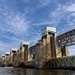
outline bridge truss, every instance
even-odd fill
[[[75,44],[75,29],[74,29],[72,30],[71,30],[67,32],[56,37],[58,45],[62,47],[62,46],[66,46],[73,45]]]

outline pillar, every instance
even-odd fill
[[[43,42],[42,40],[43,46],[43,56],[50,59],[53,58],[57,57],[56,56],[56,52],[55,39],[56,32],[56,28],[52,27],[47,27],[43,29],[42,32],[42,38]]]
[[[21,63],[26,62],[24,61],[28,61],[28,48],[29,42],[22,42],[21,44],[20,51],[21,59]]]
[[[42,52],[43,50],[42,57],[45,58],[46,56],[46,49],[47,51],[46,42],[46,36],[44,36],[42,37],[43,43],[43,44],[42,50],[43,48]]]
[[[66,47],[64,45],[62,48],[61,46],[62,55],[63,56],[61,57],[66,56]]]

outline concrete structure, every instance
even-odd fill
[[[56,35],[55,37],[56,33],[56,28],[52,27],[47,27],[43,29],[42,32],[43,35],[42,36],[43,49],[43,55],[45,58],[48,53],[49,53],[49,58],[53,58],[56,57],[55,48],[55,39]]]
[[[20,52],[19,51],[21,50],[17,50],[15,54],[14,59],[13,65],[14,67],[18,67],[18,65],[20,65],[21,58],[20,60],[19,56],[20,58]]]
[[[69,56],[65,57],[55,58],[49,60],[46,62],[45,63],[42,68],[55,69],[66,69],[64,70],[69,69],[75,69],[75,56]]]
[[[0,55],[0,65],[2,68],[2,57]]]
[[[21,49],[17,50],[14,63],[13,62],[15,68],[16,67],[23,67],[24,66],[24,62],[27,62],[28,60],[28,54],[29,56],[28,51],[29,42],[21,42],[20,47],[20,48]],[[18,60],[17,61],[17,59],[18,59]]]
[[[14,61],[14,56],[16,55],[17,49],[16,48],[12,48],[10,51],[9,62],[9,66],[12,66]]]
[[[20,51],[21,63],[26,62],[24,61],[28,61],[28,50],[29,42],[22,42],[20,46]]]
[[[42,68],[42,65],[41,64],[42,64],[46,61],[48,60],[56,57],[56,49],[55,44],[56,32],[56,28],[52,27],[47,27],[43,29],[42,32],[42,52],[41,56],[42,56],[40,60],[41,60],[40,64],[41,63],[40,65]]]
[[[10,52],[6,52],[5,55],[5,66],[8,66],[9,64],[9,58]]]
[[[34,60],[35,60],[35,56],[36,46],[35,44],[33,47],[32,45],[29,49],[30,55],[31,59],[30,57],[31,61]]]
[[[42,47],[42,40],[39,40],[37,44],[36,42],[36,46],[35,57],[35,68],[40,68],[42,56],[42,51],[43,53],[42,49],[43,45]]]
[[[52,27],[47,27],[43,29],[42,32],[42,36],[41,40],[40,40],[33,46],[29,47],[29,42],[21,42],[20,49],[19,50],[12,48],[14,49],[11,49],[9,56],[9,60],[8,63],[9,65],[13,65],[15,67],[31,67],[40,68],[44,68],[51,67],[50,64],[58,66],[57,65],[56,63],[61,64],[55,61],[64,61],[65,60],[61,58],[65,56],[69,56],[69,54],[68,50],[65,46],[61,47],[58,43],[58,40],[56,36],[56,28]],[[4,66],[5,64],[6,63],[7,65],[6,61],[5,61],[8,56],[4,57],[6,56],[2,57],[2,62]],[[60,60],[59,59],[59,57],[61,57]],[[56,64],[53,64],[54,63]]]
[[[2,66],[5,66],[5,55],[3,53],[2,58]]]
[[[38,43],[36,43],[33,47],[32,45],[29,49],[30,55],[30,59],[32,60],[29,60],[34,62],[35,60],[35,66],[36,68],[40,67],[41,58],[43,57],[41,57],[42,53],[42,41],[40,40],[39,39]]]
[[[68,50],[69,49],[65,47],[65,51],[61,49],[63,48],[57,44],[59,43],[56,43],[56,58],[67,56],[69,56],[70,55]]]

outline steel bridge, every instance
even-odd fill
[[[67,56],[63,54],[63,56],[59,58],[53,58],[44,62],[42,67],[45,68],[75,68],[75,56],[68,56],[67,58]],[[60,46],[62,51],[65,51],[65,48],[66,46],[75,45],[75,29],[74,29],[72,30],[71,30],[60,35],[56,37],[56,39],[58,46]]]
[[[75,29],[71,30],[65,33],[58,36],[56,37],[58,38],[56,38],[59,46],[64,47],[62,46],[67,46],[74,45],[75,43]]]

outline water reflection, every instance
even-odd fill
[[[75,75],[75,71],[69,70],[46,70],[32,69],[25,69],[17,68],[13,68],[3,67],[5,68],[1,67],[0,68],[0,75]]]

